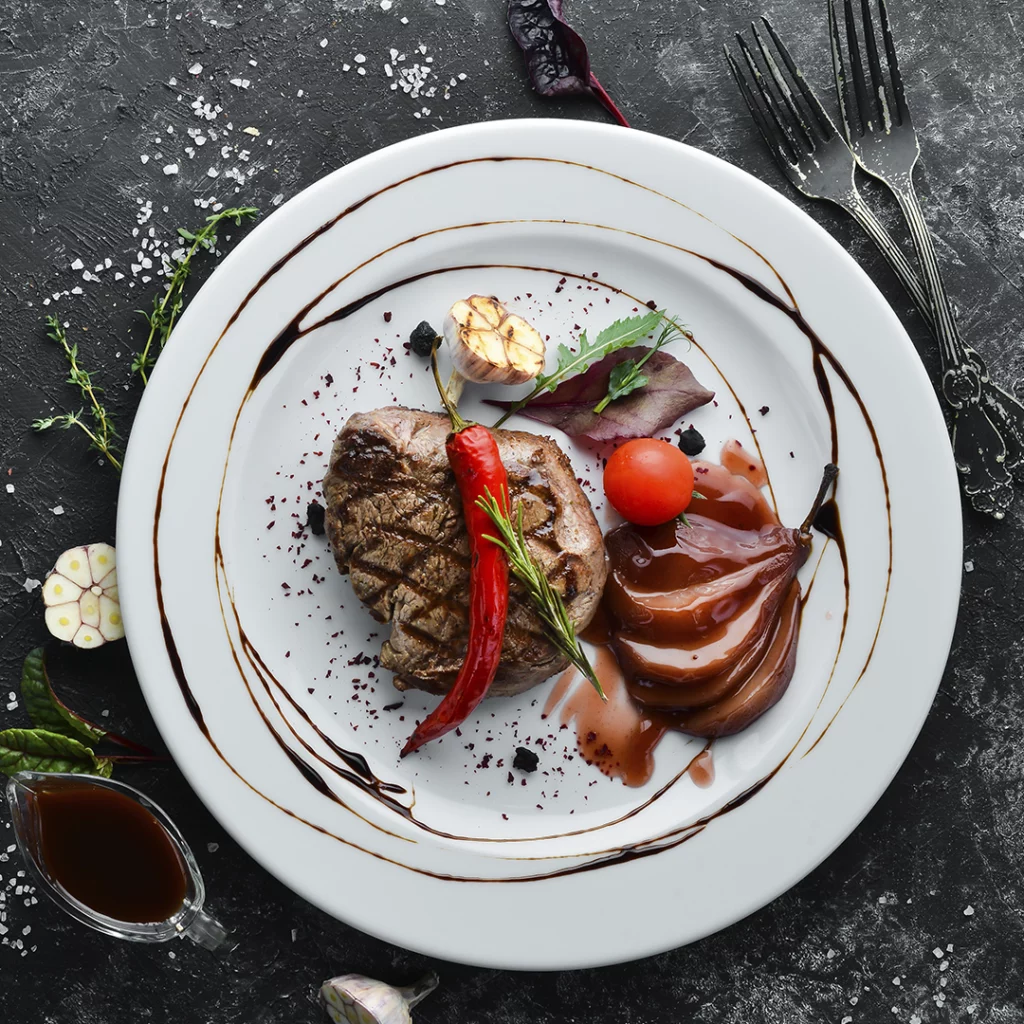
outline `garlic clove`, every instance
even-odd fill
[[[88,546],[87,550],[92,580],[97,583],[101,582],[109,572],[115,568],[116,563],[115,550],[111,545],[104,543],[96,543]]]
[[[55,572],[46,579],[42,591],[42,595],[45,605],[50,606],[60,605],[64,603],[77,601],[83,592],[83,588],[60,574]]]
[[[92,584],[93,579],[89,563],[88,552],[85,547],[76,547],[63,553],[57,561],[54,570],[84,589]]]
[[[85,649],[91,649],[103,645],[105,640],[97,628],[83,623],[78,630],[72,639],[72,643],[76,646]]]
[[[83,624],[98,628],[100,621],[100,610],[98,597],[90,590],[83,593],[79,601],[79,605]]]
[[[352,974],[339,976],[322,983],[320,994],[331,1020],[338,1024],[412,1024],[411,1009],[437,987],[438,978],[432,972],[408,988],[397,988],[364,976]]]
[[[545,358],[545,342],[539,332],[523,318],[511,312],[494,296],[473,295],[452,305],[445,320],[444,333],[455,369],[468,380],[481,383],[520,384],[533,378],[543,369]]]
[[[81,615],[77,601],[63,604],[46,608],[45,619],[48,630],[54,637],[67,642],[71,642],[82,624]]]
[[[105,640],[111,641],[124,637],[124,629],[121,617],[119,603],[105,594],[99,598],[99,608],[100,614],[99,629]]]
[[[69,549],[58,558],[55,568],[48,576],[42,588],[47,628],[57,638],[84,648],[96,647],[124,636],[118,593],[115,550],[110,544],[98,543]]]

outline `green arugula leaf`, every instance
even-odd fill
[[[578,341],[578,348],[575,352],[562,342],[556,350],[557,362],[555,370],[550,374],[538,376],[533,390],[523,399],[512,404],[509,408],[495,423],[493,427],[499,427],[511,416],[544,390],[553,391],[568,376],[586,372],[590,365],[614,352],[631,345],[654,331],[665,315],[663,311],[653,310],[646,313],[616,321],[601,331],[591,343],[585,330],[581,331]]]
[[[677,334],[686,337],[686,331],[675,319],[669,319],[655,342],[640,360],[630,360],[617,364],[610,373],[608,392],[594,408],[594,413],[600,415],[611,402],[626,396],[648,384],[650,379],[640,372],[645,363],[669,341]]]
[[[647,385],[649,378],[639,372],[639,362],[628,360],[613,367],[609,378],[608,401],[613,401],[625,396]]]
[[[106,731],[97,727],[66,707],[54,693],[46,668],[44,648],[40,647],[29,652],[25,660],[22,671],[21,690],[26,709],[34,725],[38,728],[92,745],[101,741],[106,735]]]
[[[107,758],[97,758],[92,749],[72,738],[42,729],[15,729],[0,731],[0,771],[11,776],[21,771],[62,772],[99,775],[107,778],[112,774],[113,762]]]

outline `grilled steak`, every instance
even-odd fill
[[[326,510],[326,530],[340,570],[349,574],[355,593],[377,620],[391,623],[390,635],[381,648],[381,663],[396,674],[395,686],[444,693],[452,686],[466,653],[468,629],[469,547],[457,487],[446,456],[445,441],[450,429],[447,416],[392,406],[351,416],[336,439],[323,488]],[[551,439],[530,433],[500,429],[494,432],[508,475],[512,504],[522,499],[529,548],[565,601],[570,617],[580,628],[589,622],[599,602],[607,574],[603,539],[588,500],[579,487],[567,458]],[[503,695],[521,693],[569,664],[543,635],[542,626],[520,585],[513,578],[501,663],[489,693]]]

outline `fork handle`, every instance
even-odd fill
[[[934,332],[935,326],[931,303],[920,278],[905,256],[900,247],[864,200],[858,189],[854,188],[850,196],[841,203],[843,207],[857,222],[881,252],[911,297],[930,329]]]
[[[961,337],[943,281],[930,231],[909,173],[904,180],[892,183],[893,190],[910,230],[912,240],[922,268],[925,289],[930,297],[943,371],[942,392],[948,403],[956,410],[980,402],[982,369],[970,355]]]
[[[1022,459],[1020,442],[1024,432],[1024,407],[990,380],[986,366],[980,356],[963,343],[942,278],[932,238],[909,172],[904,178],[886,181],[896,198],[907,222],[922,269],[924,287],[929,296],[934,317],[933,330],[938,340],[942,370],[941,392],[955,412],[952,439],[954,460],[961,475],[964,490],[975,509],[1002,519],[1013,498],[1011,469],[1019,470]]]

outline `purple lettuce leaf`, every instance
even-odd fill
[[[542,96],[588,95],[597,98],[619,124],[629,128],[629,123],[593,73],[587,48],[581,36],[566,23],[562,11],[562,0],[510,0],[507,17],[510,31],[523,53],[532,87]]]
[[[561,429],[571,436],[601,442],[653,436],[691,411],[711,401],[715,395],[699,383],[685,364],[663,350],[654,352],[643,365],[642,372],[649,380],[645,386],[608,405],[600,415],[592,410],[608,392],[609,380],[613,367],[627,360],[640,360],[650,349],[639,346],[619,350],[607,356],[582,373],[568,379],[551,392],[543,392],[521,409],[520,414]],[[511,403],[487,400],[489,404],[507,409]]]

